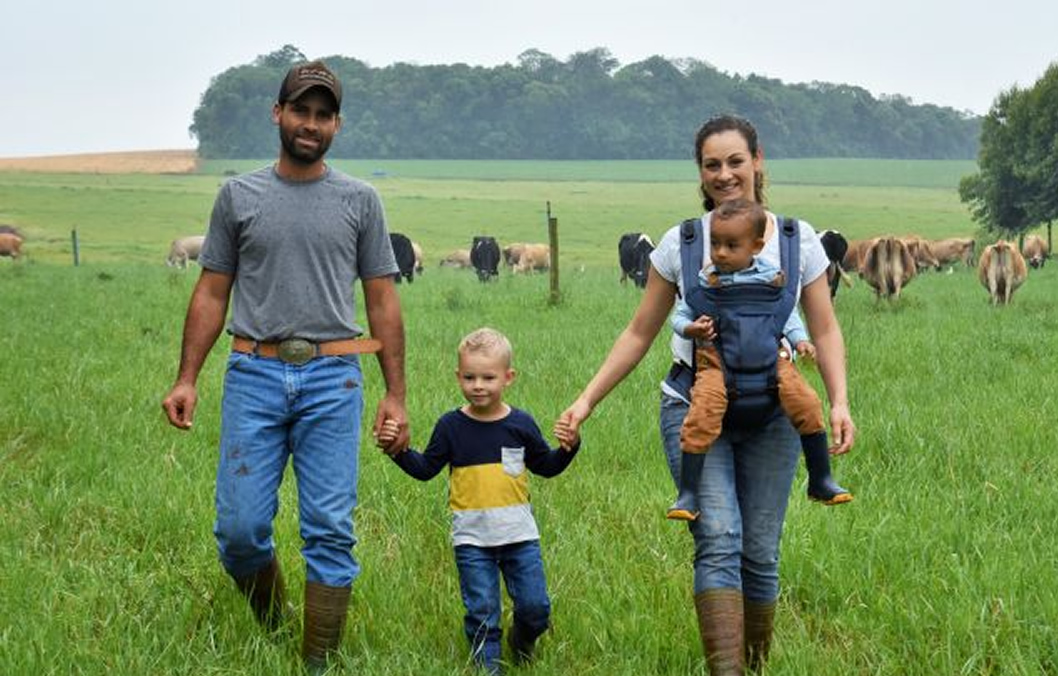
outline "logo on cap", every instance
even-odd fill
[[[313,87],[321,87],[327,90],[333,97],[338,108],[341,106],[342,93],[341,84],[331,70],[321,61],[314,61],[297,65],[291,68],[284,79],[277,99],[280,104],[299,98]]]

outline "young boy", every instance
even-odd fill
[[[719,351],[708,339],[705,326],[687,302],[681,299],[670,321],[677,335],[696,340],[696,373],[689,410],[681,430],[682,453],[679,495],[667,514],[668,519],[692,521],[699,516],[696,491],[706,452],[719,435],[728,404],[727,390]],[[785,286],[785,275],[777,266],[757,256],[764,247],[767,216],[760,204],[746,200],[724,202],[713,212],[710,225],[710,264],[698,274],[702,286],[718,287],[752,283]],[[832,505],[851,501],[852,495],[835,483],[830,474],[829,454],[821,404],[818,396],[796,369],[786,349],[780,347],[777,369],[779,403],[800,434],[803,451],[809,473],[808,497]],[[815,352],[795,308],[786,321],[783,334],[799,355],[813,359]]]
[[[511,366],[512,350],[507,338],[493,329],[481,328],[466,336],[459,345],[457,379],[467,404],[440,417],[424,452],[406,450],[391,457],[407,474],[424,481],[433,478],[446,464],[450,466],[449,502],[453,513],[453,544],[465,609],[464,627],[474,661],[491,675],[501,673],[501,596],[499,582],[501,573],[514,606],[513,623],[507,638],[513,663],[526,663],[532,658],[536,639],[549,627],[550,607],[539,544],[539,534],[529,501],[527,469],[546,478],[559,474],[570,464],[580,446],[579,436],[564,425],[556,424],[555,435],[566,450],[550,448],[530,414],[504,403],[503,395],[516,376]],[[379,433],[378,444],[387,445],[396,435],[396,425],[387,420]]]

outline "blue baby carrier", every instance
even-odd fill
[[[783,287],[761,282],[714,287],[703,286],[697,277],[703,262],[703,226],[700,218],[688,219],[680,225],[682,279],[685,299],[697,316],[704,314],[713,317],[717,328],[716,346],[722,361],[728,398],[728,406],[723,425],[743,428],[758,425],[779,413],[777,368],[778,354],[784,326],[796,304],[799,282],[799,225],[796,219],[779,217],[781,267],[787,280]],[[696,366],[676,363],[666,381],[689,401]]]

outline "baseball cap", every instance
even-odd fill
[[[325,89],[334,97],[336,105],[340,110],[342,97],[342,89],[339,80],[323,61],[316,60],[293,66],[286,75],[282,83],[277,100],[281,104],[291,100],[296,100],[313,87],[321,87]]]

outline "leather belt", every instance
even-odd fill
[[[302,365],[314,358],[322,356],[335,356],[378,352],[382,346],[381,340],[369,338],[345,339],[316,343],[300,338],[293,338],[278,342],[260,342],[240,336],[234,336],[232,342],[232,351],[250,354],[268,358],[277,358],[286,363]]]

